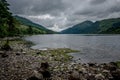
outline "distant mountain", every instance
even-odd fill
[[[22,25],[26,26],[30,26],[38,29],[42,31],[46,34],[51,34],[55,32],[53,31],[48,29],[43,26],[33,22],[28,19],[27,19],[23,17],[17,16],[17,15],[13,17],[18,20]]]
[[[82,34],[87,33],[92,33],[95,28],[91,26],[94,24],[94,23],[90,21],[85,21],[72,27],[62,31],[61,33],[73,34],[77,34],[82,33],[80,34],[84,33]]]
[[[120,32],[120,18],[115,18],[111,19],[107,19],[99,21],[94,22],[94,23],[90,21],[85,21],[72,27],[62,31],[59,33],[66,34],[119,34]]]

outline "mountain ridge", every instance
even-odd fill
[[[60,32],[62,34],[119,34],[120,32],[120,18],[109,18],[111,19],[106,19],[94,22],[90,21],[87,21],[89,20],[80,23],[71,27],[71,28],[66,29]],[[116,27],[118,28],[115,28]]]

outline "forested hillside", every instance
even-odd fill
[[[33,22],[28,19],[24,18],[25,17],[17,16],[18,15],[14,16],[15,19],[19,21],[21,25],[27,26],[33,28],[34,32],[32,33],[36,34],[34,33],[47,34],[52,34],[56,32],[53,31],[48,29],[43,26]]]
[[[13,18],[11,11],[10,13],[9,5],[10,6],[7,2],[6,0],[0,0],[0,37],[16,36],[31,34],[47,34],[54,33],[53,31],[49,30],[42,26],[32,22],[29,20],[18,16],[14,16]]]

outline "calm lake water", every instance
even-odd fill
[[[71,53],[70,55],[74,56],[74,60],[78,60],[78,62],[86,63],[91,62],[102,63],[116,61],[120,60],[120,35],[88,35],[72,34],[55,34],[51,35],[37,35],[29,36],[25,37],[25,39],[31,41],[37,45],[31,47],[34,49],[38,49],[55,48],[69,48],[79,50],[81,51],[77,53]],[[79,59],[80,57],[80,61]]]

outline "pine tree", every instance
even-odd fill
[[[9,6],[8,8],[9,5],[6,0],[0,0],[0,37],[10,36],[14,36],[16,32],[15,23],[15,21],[13,17],[11,12],[9,12]]]

